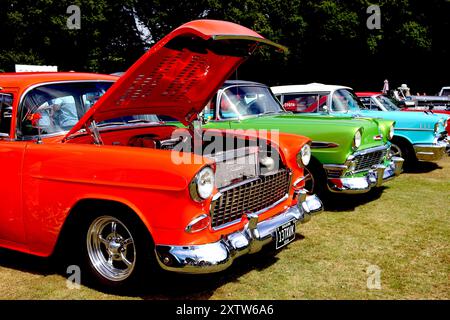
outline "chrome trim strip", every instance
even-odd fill
[[[317,149],[326,148],[335,148],[339,147],[339,144],[333,143],[335,142],[319,141],[312,141],[311,146],[311,148]]]
[[[284,46],[264,38],[255,37],[253,36],[233,35],[213,35],[212,38],[214,40],[245,40],[254,41],[258,43],[262,43],[273,46],[283,51],[287,52],[288,48]]]
[[[395,130],[402,131],[430,131],[434,132],[434,128],[430,129],[426,128],[400,128],[394,127],[394,132]]]

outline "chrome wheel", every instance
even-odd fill
[[[86,242],[87,246],[87,251],[89,258],[91,264],[100,275],[111,281],[122,281],[128,278],[133,272],[136,262],[136,250],[133,238],[130,232],[124,224],[117,218],[110,216],[101,216],[92,222],[88,230]]]
[[[394,144],[391,144],[390,151],[390,157],[392,158],[394,156],[398,157],[402,157],[402,152],[399,146]]]
[[[304,179],[305,185],[305,189],[307,190],[308,194],[313,194],[313,193],[315,189],[315,181],[314,177],[311,172],[306,166],[304,169],[304,173],[305,181]]]

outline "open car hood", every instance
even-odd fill
[[[148,114],[166,115],[175,118],[186,125],[193,121],[221,86],[246,58],[252,54],[259,43],[269,44],[283,50],[287,49],[266,39],[257,33],[245,27],[229,22],[213,20],[197,20],[185,24],[174,30],[157,43],[135,62],[80,120],[69,132],[66,137],[76,132],[93,121],[99,122],[105,120],[131,115]]]

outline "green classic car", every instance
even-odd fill
[[[402,173],[403,159],[399,157],[390,157],[390,140],[393,134],[393,121],[379,119],[344,117],[336,117],[329,115],[318,117],[305,116],[286,112],[267,86],[259,83],[244,81],[227,81],[205,108],[203,114],[205,128],[256,129],[276,130],[310,137],[313,142],[311,146],[312,157],[306,168],[305,180],[306,188],[312,193],[320,193],[326,191],[348,193],[363,193]]]

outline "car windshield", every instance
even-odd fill
[[[332,98],[331,111],[335,112],[339,112],[358,111],[365,108],[365,107],[355,94],[351,91],[347,89],[339,89],[341,90],[336,90],[333,94]]]
[[[395,103],[393,99],[385,95],[380,95],[375,98],[389,111],[398,111],[400,110],[396,103]]]
[[[254,115],[259,115],[279,113],[284,112],[279,103],[268,88],[257,86],[236,86],[224,90],[220,96],[220,100],[219,104],[220,108],[220,117],[224,119],[237,118]]]
[[[33,89],[26,94],[20,109],[20,120],[19,135],[26,136],[35,136],[39,134],[55,134],[65,132],[71,129],[111,86],[114,82],[106,82],[97,81],[93,82],[79,82],[63,83],[44,85]],[[158,116],[150,115],[130,116],[107,120],[97,124],[100,126],[119,125],[123,124],[136,123],[159,122]]]
[[[448,88],[444,89],[443,88],[441,95],[442,96],[450,96],[450,88],[446,89]]]

